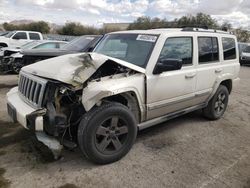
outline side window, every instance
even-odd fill
[[[45,43],[40,45],[39,45],[34,48],[35,49],[52,49],[56,48],[57,44],[56,46],[56,43]]]
[[[192,37],[178,37],[176,38],[168,38],[166,41],[162,50],[158,61],[164,59],[177,59],[182,60],[183,65],[192,65],[193,55],[193,41]]]
[[[36,33],[29,33],[30,40],[40,40],[40,35]]]
[[[19,32],[15,34],[12,39],[18,39],[16,40],[21,39],[27,39],[27,35],[26,32]]]
[[[231,38],[222,38],[222,42],[224,55],[224,60],[227,60],[236,59],[236,44],[235,39]]]
[[[199,56],[199,64],[204,64],[214,62],[219,60],[219,54],[218,39],[215,37],[198,37]]]

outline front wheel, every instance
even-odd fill
[[[125,106],[117,103],[108,103],[96,108],[84,115],[78,129],[78,140],[80,148],[87,158],[89,158],[92,162],[100,164],[106,164],[114,162],[120,159],[128,153],[135,141],[137,134],[137,127],[135,118],[131,111]]]
[[[224,85],[220,85],[218,89],[211,100],[209,102],[207,107],[203,109],[203,115],[207,118],[211,120],[216,120],[221,118],[226,110],[228,104],[229,94],[228,90]]]

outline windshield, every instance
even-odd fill
[[[73,40],[69,43],[65,45],[60,49],[62,49],[70,51],[81,51],[85,49],[95,38],[96,37],[88,36],[83,36],[85,37],[80,37]]]
[[[11,31],[13,32],[9,32],[8,34],[4,35],[5,37],[9,38],[15,34],[15,31]]]
[[[5,33],[1,33],[0,36],[5,36],[10,32],[3,32]]]
[[[94,51],[95,52],[106,55],[112,57],[120,59],[138,66],[145,68],[147,64],[148,59],[157,40],[158,36],[153,35],[133,34],[109,34],[111,35],[106,35],[106,36],[99,44]]]
[[[250,46],[248,46],[242,51],[245,53],[250,53]]]
[[[41,43],[40,41],[31,41],[33,42],[29,42],[25,44],[20,47],[22,49],[31,49]]]

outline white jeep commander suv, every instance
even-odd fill
[[[84,154],[93,162],[101,164],[111,163],[120,159],[128,153],[136,139],[137,131],[144,129],[170,119],[202,108],[205,117],[211,120],[215,120],[222,117],[227,107],[229,96],[235,83],[239,80],[238,75],[240,68],[237,41],[234,35],[221,31],[192,28],[183,29],[164,29],[129,31],[116,32],[105,35],[96,47],[92,53],[72,54],[47,60],[22,68],[19,79],[19,86],[13,89],[7,94],[9,115],[25,127],[35,132],[38,139],[47,145],[56,155],[62,149],[62,145],[72,148],[79,146]]]

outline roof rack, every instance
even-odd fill
[[[208,29],[208,27],[206,26],[201,28],[197,27],[183,27],[181,31],[186,31],[201,32],[206,32],[215,33],[228,34],[232,34],[234,33],[220,30],[212,29]]]

